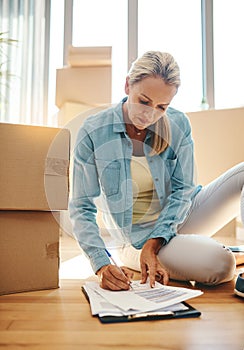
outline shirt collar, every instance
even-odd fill
[[[114,112],[114,116],[113,121],[114,119],[113,130],[115,132],[124,132],[125,134],[126,130],[123,115],[123,103],[126,102],[127,98],[128,97],[124,97],[115,107]]]

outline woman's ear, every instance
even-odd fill
[[[126,95],[129,95],[129,76],[126,77],[125,87],[125,91]]]

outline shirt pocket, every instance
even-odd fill
[[[121,165],[119,161],[117,160],[110,160],[96,159],[97,168],[100,182],[102,190],[108,197],[113,195],[118,194],[120,186],[120,171]]]

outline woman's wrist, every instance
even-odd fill
[[[100,276],[107,267],[109,265],[103,265],[100,269],[96,271],[96,275],[100,277]]]
[[[166,240],[162,237],[158,237],[156,238],[152,238],[147,241],[144,246],[146,245],[146,247],[152,250],[153,250],[153,252],[157,255],[162,246],[164,246],[166,244]]]

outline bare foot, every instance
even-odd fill
[[[244,253],[242,252],[238,253],[237,252],[233,253],[235,257],[236,261],[236,265],[240,265],[244,264]]]

